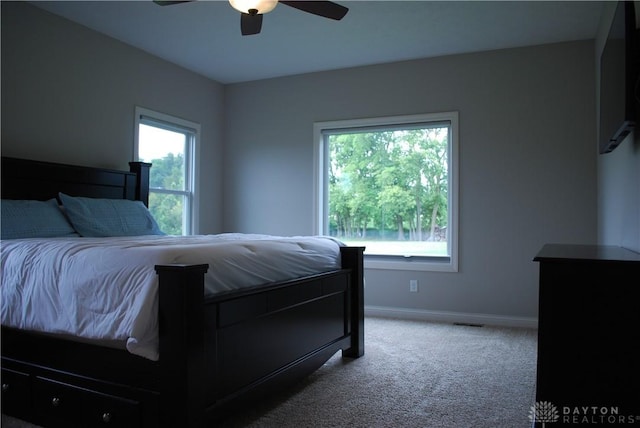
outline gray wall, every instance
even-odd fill
[[[640,134],[637,130],[625,139],[612,153],[597,156],[598,184],[598,240],[600,244],[622,246],[640,253]],[[599,31],[596,41],[596,74],[599,73],[599,59],[614,15],[616,2],[607,2],[601,19]],[[640,24],[640,2],[636,1],[636,23]]]
[[[219,202],[221,198],[221,181],[222,85],[83,27],[22,2],[2,2],[2,126],[1,133],[2,155],[126,170],[133,157],[134,123],[134,109],[136,105],[183,118],[201,124],[200,186],[202,193],[200,204],[200,233],[218,232],[222,224]]]
[[[286,234],[312,234],[313,176],[312,123],[320,121],[456,110],[460,112],[460,273],[442,273],[366,270],[366,302],[370,309],[393,308],[394,313],[427,318],[513,324],[536,324],[538,267],[531,259],[545,242],[594,243],[597,237],[594,49],[593,42],[579,42],[438,58],[366,67],[224,86],[23,3],[2,2],[2,154],[123,169],[132,156],[134,105],[140,105],[202,124],[200,230],[203,234],[229,231]],[[420,280],[420,293],[408,294],[408,279]]]
[[[545,242],[596,243],[596,226],[595,87],[593,42],[578,42],[445,57],[296,76],[225,86],[225,164],[234,166],[225,170],[224,230],[281,234],[305,234],[313,232],[313,122],[322,121],[457,110],[460,116],[460,272],[450,273],[367,270],[365,302],[372,311],[385,313],[390,306],[399,315],[496,323],[535,325],[537,316],[538,266],[531,260]],[[409,293],[409,279],[419,279],[420,293]]]

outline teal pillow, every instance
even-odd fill
[[[164,235],[152,215],[144,204],[140,201],[134,201],[123,199],[107,199],[80,197],[73,197],[59,192],[59,196],[68,217],[76,231],[83,237],[137,236],[144,235]]]
[[[38,238],[77,236],[77,234],[61,210],[56,200],[52,199],[46,201],[30,200],[17,200],[3,199],[0,203],[1,219],[0,228],[1,239]]]

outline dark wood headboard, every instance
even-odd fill
[[[130,162],[130,171],[123,171],[54,163],[7,157],[2,157],[1,172],[1,198],[6,199],[19,199],[46,200],[57,197],[58,193],[62,192],[74,196],[80,196],[101,198],[140,200],[148,206],[149,171],[152,164],[141,162]]]

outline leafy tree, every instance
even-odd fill
[[[329,195],[330,229],[340,236],[366,238],[369,226],[373,227],[379,237],[385,237],[385,230],[396,230],[396,240],[413,240],[436,239],[438,229],[446,228],[447,214],[447,128],[428,128],[426,129],[394,130],[375,132],[358,132],[350,134],[337,134],[330,137],[329,144],[331,164],[329,174]]]
[[[181,153],[176,155],[172,153],[168,153],[164,158],[156,159],[151,161],[153,165],[150,178],[150,187],[156,188],[176,190],[180,190],[184,189],[184,157]]]
[[[168,234],[175,235],[182,235],[183,196],[156,192],[151,191],[149,199],[149,208],[162,231]],[[184,155],[170,153],[162,158],[151,160],[152,166],[150,176],[150,187],[158,189],[179,190],[184,190]]]

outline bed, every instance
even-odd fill
[[[288,388],[316,370],[338,351],[346,358],[358,358],[364,354],[363,247],[340,246],[339,266],[335,269],[294,278],[211,293],[206,292],[208,273],[216,269],[216,263],[188,262],[153,265],[157,278],[157,359],[134,354],[128,349],[70,336],[2,326],[2,412],[43,426],[78,427],[102,426],[151,427],[193,427],[214,426],[227,416],[274,392]],[[78,197],[148,202],[149,163],[131,162],[130,172],[2,157],[2,199],[50,201],[61,193]]]

